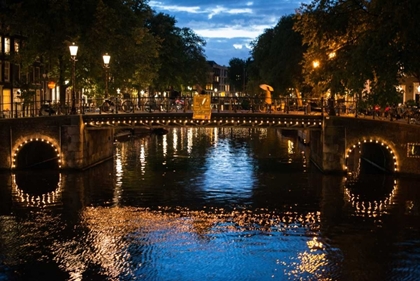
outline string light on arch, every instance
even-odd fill
[[[62,168],[62,155],[59,151],[58,145],[57,145],[50,141],[46,139],[42,138],[41,139],[37,138],[31,138],[23,141],[16,146],[12,155],[12,169],[16,169],[16,158],[19,152],[22,148],[22,147],[31,142],[37,141],[38,142],[42,142],[51,147],[52,147],[57,156],[58,168]]]
[[[390,145],[386,144],[383,140],[375,139],[370,138],[372,139],[366,140],[368,139],[359,140],[356,142],[357,144],[350,145],[348,149],[347,148],[345,157],[347,161],[354,149],[359,148],[360,150],[361,145],[367,143],[375,143],[380,145],[386,149],[390,154],[392,158],[394,170],[394,172],[397,172],[399,167],[398,163],[398,159],[395,152]],[[346,171],[348,168],[346,164],[345,169]]]

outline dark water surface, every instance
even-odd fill
[[[191,128],[177,128],[162,136],[153,135],[115,144],[115,159],[83,173],[30,172],[0,175],[0,281],[7,280],[213,280],[420,280],[420,179],[393,178],[382,175],[361,175],[354,180],[335,175],[322,175],[308,161],[310,152],[297,141],[296,133],[273,129]]]

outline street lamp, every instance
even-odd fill
[[[78,45],[77,47],[73,42],[69,47],[72,63],[72,99],[71,110],[70,114],[76,114],[76,109],[75,104],[76,100],[75,87],[75,67],[76,57],[78,49]]]
[[[105,71],[105,98],[108,98],[108,74],[110,58],[110,54],[109,56],[106,52],[103,56],[103,59]]]

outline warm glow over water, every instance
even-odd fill
[[[381,175],[358,175],[351,178],[321,174],[310,164],[310,150],[298,142],[294,131],[282,132],[274,129],[224,128],[177,128],[162,136],[152,135],[115,144],[115,156],[113,160],[83,173],[0,173],[0,280],[188,280],[420,280],[420,192],[417,179],[396,179]]]

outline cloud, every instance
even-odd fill
[[[231,57],[238,57],[244,59],[249,58],[250,42],[265,32],[266,29],[274,27],[278,22],[282,16],[293,14],[296,9],[300,7],[301,2],[308,3],[312,1],[306,0],[299,1],[293,0],[254,0],[250,1],[236,0],[213,0],[209,1],[195,0],[153,0],[148,3],[155,11],[163,12],[175,17],[177,21],[177,26],[190,28],[198,35],[207,41],[207,45],[205,49],[207,58],[215,61],[221,64],[227,64]]]
[[[151,1],[150,0],[149,5],[156,10],[168,11],[173,12],[183,12],[197,14],[202,13],[199,6],[190,6],[170,5],[165,5],[165,3],[164,2],[156,1]]]
[[[245,29],[241,26],[225,26],[223,27],[214,28],[198,29],[194,29],[195,33],[202,37],[207,38],[218,38],[222,37],[231,39],[232,38],[248,38],[253,39],[257,37],[264,32],[265,29],[270,26],[258,26],[250,27],[249,29]]]

